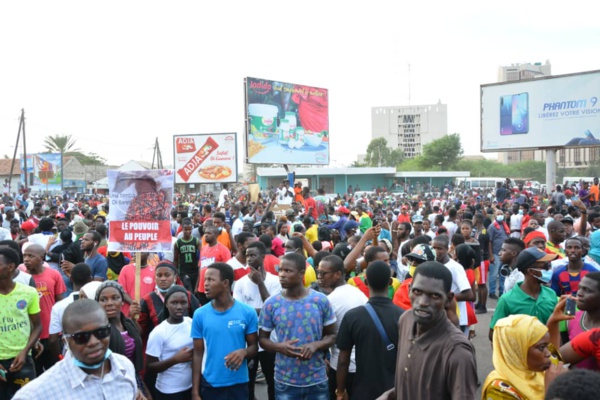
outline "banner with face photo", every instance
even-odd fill
[[[174,170],[159,170],[125,171],[111,170],[107,171],[109,183],[109,238],[108,251],[148,252],[172,251],[172,247],[170,223],[170,214],[173,202]]]

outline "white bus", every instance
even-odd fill
[[[567,176],[563,178],[563,185],[570,185],[574,183],[579,183],[580,181],[585,182],[592,183],[594,179],[593,177],[573,177]]]
[[[497,188],[497,183],[503,184],[506,182],[506,178],[490,177],[471,177],[467,178],[458,178],[455,183],[459,186],[463,184],[467,190],[482,190],[493,189]],[[511,187],[516,185],[513,179],[510,179],[510,183]]]

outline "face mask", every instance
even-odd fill
[[[538,271],[541,273],[541,277],[536,276],[537,279],[544,283],[548,283],[551,281],[553,273],[552,270],[533,269],[533,270]]]
[[[293,250],[287,250],[283,253],[287,255],[287,254],[291,254],[296,252]]]
[[[408,271],[411,277],[413,277],[416,269],[418,267],[416,266],[410,266]]]
[[[223,229],[222,227],[219,227],[218,230],[219,233],[221,233]]]
[[[96,364],[91,365],[87,364],[84,363],[77,359],[73,356],[73,364],[77,367],[87,369],[96,369],[101,367],[103,363],[107,360],[112,353],[111,349],[107,349],[107,350],[102,361]]]
[[[502,215],[496,217],[496,221],[501,222],[505,221],[504,220],[504,216]]]
[[[166,289],[162,289],[158,287],[158,285],[155,286],[155,289],[159,291],[159,292],[164,294],[164,293],[168,292],[169,289],[175,285],[175,283],[173,283],[170,287]]]
[[[519,210],[518,214],[521,215],[525,214],[524,213],[523,210]]]

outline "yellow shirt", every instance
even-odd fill
[[[308,242],[312,244],[313,242],[318,241],[318,226],[319,225],[315,224],[306,230],[306,231],[305,235],[308,241]]]
[[[311,284],[317,280],[316,273],[314,269],[311,265],[307,263],[305,273],[304,280],[304,284],[305,288],[308,288]]]

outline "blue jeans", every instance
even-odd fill
[[[330,400],[328,380],[312,386],[300,387],[288,385],[275,381],[275,394],[276,400]]]
[[[496,286],[497,280],[499,277],[499,289],[498,296],[501,296],[504,292],[504,285],[505,277],[500,275],[499,272],[501,265],[500,256],[495,254],[494,257],[494,263],[490,263],[488,284],[489,282],[489,294],[496,294]]]

